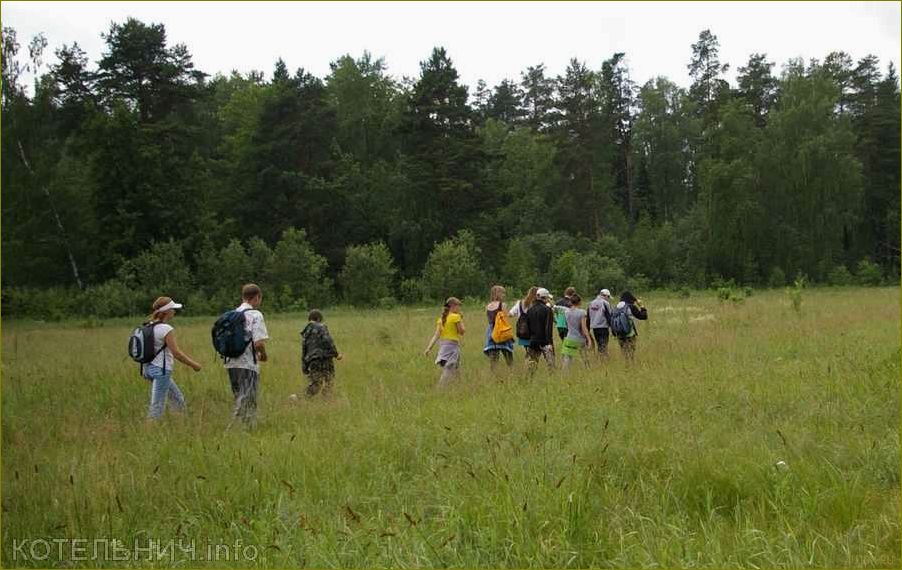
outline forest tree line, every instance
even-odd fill
[[[2,279],[4,311],[44,316],[83,311],[97,292],[119,302],[89,309],[101,315],[134,314],[155,294],[177,295],[211,311],[233,302],[240,281],[259,280],[277,308],[295,308],[307,303],[403,301],[482,293],[492,281],[522,289],[532,284],[626,287],[704,287],[727,280],[751,286],[780,286],[802,274],[811,282],[897,282],[900,269],[900,98],[897,71],[871,54],[857,60],[840,51],[810,61],[790,60],[777,69],[764,53],[751,54],[730,85],[716,35],[705,29],[687,50],[688,89],[660,76],[639,85],[632,80],[622,52],[591,63],[572,59],[562,75],[551,76],[541,62],[492,87],[480,81],[472,92],[460,80],[450,55],[438,47],[421,62],[419,77],[398,80],[388,73],[385,61],[369,55],[338,57],[322,79],[278,59],[270,76],[258,71],[211,76],[195,68],[186,45],[169,45],[164,26],[131,19],[110,25],[101,59],[93,63],[76,43],[55,49],[58,63],[44,65],[47,38],[40,34],[22,46],[13,28],[2,29]],[[24,88],[24,73],[35,75],[33,90]]]

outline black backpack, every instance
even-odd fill
[[[516,325],[516,336],[520,339],[525,340],[529,340],[531,336],[529,325],[527,318],[527,313],[521,301],[520,306],[520,313]]]
[[[230,310],[221,315],[213,325],[211,332],[213,346],[216,351],[223,359],[239,357],[244,353],[251,341],[245,329],[245,310]],[[256,355],[254,351],[254,360],[256,363]]]
[[[141,365],[147,364],[153,361],[166,347],[165,341],[159,350],[154,351],[154,327],[162,323],[156,321],[152,321],[144,323],[132,331],[128,344],[128,353],[132,360]]]

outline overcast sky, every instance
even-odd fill
[[[36,2],[2,1],[2,24],[16,29],[26,57],[28,40],[40,31],[48,38],[47,63],[54,63],[53,49],[77,41],[95,63],[104,49],[100,34],[109,29],[110,21],[123,22],[129,15],[147,23],[164,23],[170,43],[186,43],[198,69],[208,73],[261,70],[270,78],[275,60],[281,56],[292,71],[300,66],[322,78],[329,72],[329,63],[347,52],[356,57],[366,50],[385,59],[391,76],[418,76],[419,62],[427,58],[433,46],[445,46],[464,83],[474,87],[480,77],[491,86],[506,78],[516,79],[527,66],[544,62],[550,75],[562,74],[573,56],[596,68],[614,52],[625,51],[633,80],[640,84],[659,74],[687,87],[689,83],[686,67],[699,32],[708,27],[720,40],[722,62],[731,64],[730,81],[752,52],[764,52],[780,68],[789,58],[822,58],[831,51],[847,51],[855,60],[871,52],[880,58],[883,72],[890,60],[899,68],[900,46],[900,2],[319,2]]]

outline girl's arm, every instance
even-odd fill
[[[174,329],[168,333],[164,339],[165,345],[171,352],[174,358],[190,367],[196,371],[200,371],[202,366],[179,349],[176,339]]]
[[[456,323],[456,327],[459,335],[463,336],[465,333],[465,328],[462,320]]]
[[[435,343],[439,337],[441,328],[441,324],[437,324],[434,334],[431,339],[427,347],[424,352],[424,355],[428,355]]]
[[[583,335],[587,340],[587,346],[590,350],[594,347],[594,338],[589,332],[585,319],[580,320],[581,327],[581,331]]]

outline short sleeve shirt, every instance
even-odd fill
[[[459,342],[460,338],[456,324],[462,321],[462,316],[458,313],[449,313],[445,319],[445,323],[442,327],[442,320],[439,316],[437,320],[437,325],[441,327],[440,339],[445,340],[451,340]]]
[[[587,314],[585,310],[578,308],[571,308],[566,311],[565,316],[568,332],[566,338],[574,340],[586,340],[583,336],[581,327]]]
[[[150,364],[171,372],[173,364],[173,357],[170,350],[161,350],[164,346],[166,336],[175,329],[170,325],[162,323],[153,327],[154,339],[154,352],[158,353]]]
[[[259,372],[259,365],[255,362],[254,353],[254,343],[258,341],[265,340],[269,338],[263,315],[259,310],[254,309],[247,303],[243,303],[235,310],[245,311],[245,329],[251,341],[241,356],[227,359],[224,365],[227,368],[240,368]]]

